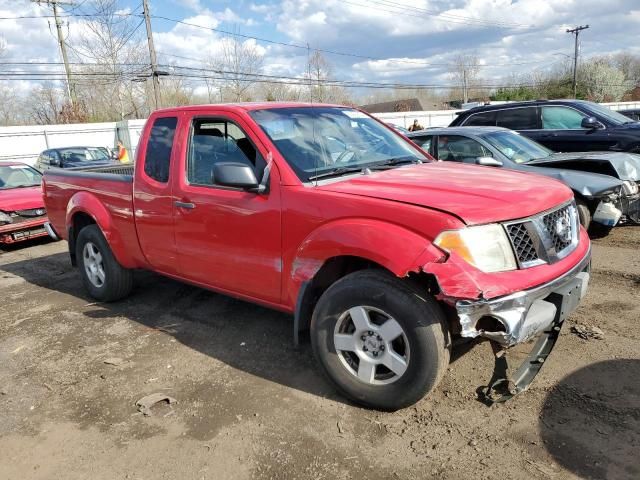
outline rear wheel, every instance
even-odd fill
[[[443,312],[432,297],[384,271],[368,270],[353,273],[336,282],[322,295],[314,311],[311,323],[311,337],[314,354],[329,378],[344,395],[363,405],[383,410],[394,410],[412,405],[433,389],[439,381],[449,362],[449,333]]]
[[[91,296],[99,301],[108,302],[118,300],[127,296],[133,288],[133,275],[132,271],[121,266],[114,257],[105,238],[97,225],[88,225],[81,230],[76,241],[76,256],[80,273],[85,287]]]

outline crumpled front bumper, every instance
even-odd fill
[[[460,300],[455,304],[461,327],[461,336],[474,338],[480,336],[490,339],[506,348],[529,340],[545,330],[554,322],[562,322],[569,314],[575,310],[586,292],[590,275],[591,250],[589,250],[580,262],[564,275],[548,283],[506,296],[488,300]],[[484,329],[479,325],[492,325],[491,329]],[[490,322],[480,322],[487,316]]]
[[[622,207],[622,212],[627,218],[636,223],[640,223],[640,193],[632,196],[623,197],[621,201]]]
[[[37,219],[18,223],[7,224],[0,226],[0,244],[10,244],[48,235],[43,225],[47,222],[47,217],[38,217]]]

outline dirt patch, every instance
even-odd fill
[[[33,479],[194,478],[203,479],[340,479],[511,478],[515,479],[580,478],[637,479],[640,475],[634,455],[640,446],[640,393],[637,380],[640,376],[640,300],[639,227],[623,227],[595,243],[592,281],[588,297],[564,327],[559,343],[530,390],[506,404],[488,407],[477,400],[476,390],[490,379],[493,366],[490,346],[485,342],[457,346],[454,359],[437,391],[413,407],[389,414],[358,408],[339,396],[317,370],[307,343],[296,349],[291,343],[292,321],[288,316],[143,272],[136,275],[137,288],[129,299],[115,304],[97,304],[87,297],[61,243],[40,242],[0,252],[0,478]],[[175,404],[154,406],[153,416],[142,416],[135,404],[140,397],[159,392],[176,399]],[[583,338],[570,332],[572,326],[598,327],[604,334],[602,339]]]

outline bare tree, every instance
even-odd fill
[[[326,58],[320,52],[316,50],[310,56],[307,63],[306,71],[304,76],[307,83],[308,94],[310,102],[329,103],[338,103],[351,104],[352,102],[344,88],[332,82],[333,68]]]
[[[63,104],[64,93],[60,91],[51,85],[41,85],[36,87],[31,91],[29,108],[31,118],[38,124],[57,124],[60,120],[60,114]]]
[[[304,93],[299,86],[294,85],[290,85],[281,81],[275,81],[273,82],[265,82],[260,84],[258,88],[258,94],[260,98],[266,101],[299,101]]]
[[[218,77],[218,80],[207,80],[208,91],[211,97],[217,94],[222,99],[234,102],[253,100],[251,92],[256,83],[257,75],[261,74],[264,57],[254,40],[240,42],[232,38],[224,38],[220,44],[220,51],[206,62],[212,71],[212,77]]]
[[[148,75],[147,60],[141,45],[142,35],[138,29],[142,23],[135,16],[121,16],[118,0],[90,0],[83,4],[82,13],[88,15],[82,23],[82,29],[77,41],[69,44],[74,55],[80,61],[89,61],[92,65],[85,65],[81,67],[82,78],[75,81],[77,95],[88,106],[90,117],[95,121],[119,120],[133,115],[148,114],[149,109],[144,96],[145,90],[142,84],[131,82],[138,77]]]
[[[452,97],[462,98],[463,103],[467,103],[470,97],[478,92],[473,90],[479,83],[480,64],[477,56],[473,54],[461,54],[456,57],[450,69],[450,76],[457,86],[452,92]]]

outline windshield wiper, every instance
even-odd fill
[[[41,184],[21,184],[19,185],[18,185],[10,187],[11,188],[28,188],[40,185]]]
[[[385,168],[389,168],[400,165],[410,163],[415,164],[419,164],[423,162],[417,158],[411,157],[398,157],[396,158],[391,158],[383,162],[370,165],[367,165],[367,168],[374,169]]]
[[[312,176],[308,177],[308,181],[316,180],[324,178],[327,178],[335,176],[339,176],[347,173],[362,172],[365,167],[338,167],[322,173]]]

